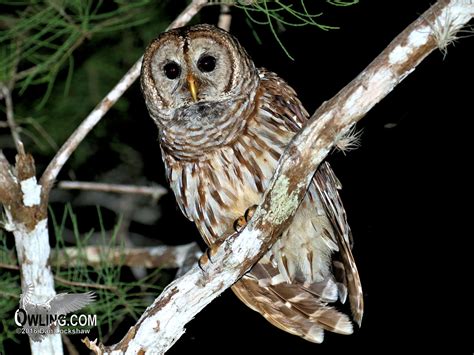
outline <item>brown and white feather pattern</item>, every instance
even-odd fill
[[[338,300],[344,302],[348,294],[354,320],[360,324],[363,312],[362,290],[356,266],[351,252],[350,231],[337,190],[339,183],[326,162],[318,171],[291,224],[272,248],[233,288],[236,295],[252,309],[259,312],[272,324],[290,333],[316,343],[323,342],[323,329],[347,335],[354,331],[350,319],[330,305]],[[163,156],[171,186],[183,213],[194,222],[208,245],[233,232],[233,222],[251,206],[259,203],[276,167],[279,158],[287,144],[309,117],[293,90],[275,74],[264,70],[259,70],[259,86],[250,101],[255,103],[244,107],[238,99],[225,113],[240,114],[240,120],[227,122],[232,128],[231,134],[220,126],[208,134],[226,134],[225,139],[220,139],[220,144],[205,148],[206,154],[192,154],[179,147],[169,148],[169,130],[161,130]]]

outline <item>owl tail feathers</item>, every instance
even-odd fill
[[[316,343],[321,343],[324,338],[324,330],[335,332],[341,334],[351,334],[353,331],[353,326],[348,316],[327,305],[319,300],[315,295],[302,288],[301,285],[284,283],[277,285],[265,287],[259,286],[258,281],[248,276],[244,276],[241,280],[232,287],[233,291],[244,303],[252,309],[260,313],[273,325],[291,334],[299,336],[308,341]]]

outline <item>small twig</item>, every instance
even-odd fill
[[[159,185],[155,186],[140,186],[119,184],[103,183],[88,182],[72,181],[62,181],[58,183],[58,187],[64,189],[90,190],[95,191],[110,192],[127,194],[131,194],[150,195],[153,199],[157,200],[158,199],[167,193],[167,190],[163,187]]]
[[[220,7],[220,13],[217,26],[222,29],[229,32],[230,28],[232,19],[231,9],[230,11],[230,6],[223,3]]]
[[[18,270],[21,268],[18,265],[14,264],[10,264],[0,263],[0,268],[5,269],[14,270]]]
[[[76,129],[58,151],[55,156],[49,164],[41,177],[40,183],[43,187],[43,195],[48,196],[54,182],[63,166],[85,137],[95,126],[124,93],[135,81],[139,77],[142,60],[141,56],[116,85],[96,107],[92,111]],[[193,0],[189,6],[172,22],[168,29],[170,29],[183,26],[190,21],[192,17],[198,13],[208,2],[207,0]]]
[[[18,127],[16,124],[14,117],[13,105],[11,96],[11,92],[9,88],[1,83],[0,88],[1,92],[4,99],[5,100],[6,110],[7,123],[10,128],[12,137],[18,153],[23,155],[25,154],[24,147],[18,132]]]

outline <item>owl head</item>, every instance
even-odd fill
[[[172,139],[174,143],[192,143],[198,134],[205,135],[209,140],[213,138],[222,143],[225,135],[229,135],[228,128],[242,125],[244,111],[249,110],[255,96],[259,80],[258,72],[253,62],[244,49],[232,35],[211,25],[199,25],[195,26],[179,28],[164,33],[150,43],[144,54],[141,77],[142,89],[150,115],[158,125],[162,138],[162,143],[167,144],[166,140]],[[211,132],[220,128],[225,128],[218,137]]]

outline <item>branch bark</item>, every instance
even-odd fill
[[[428,54],[441,45],[438,34],[449,28],[454,40],[456,32],[474,16],[474,6],[472,1],[461,0],[439,1],[397,36],[379,56],[360,74],[334,97],[322,105],[313,115],[308,123],[291,141],[282,157],[262,203],[257,209],[251,221],[239,235],[235,234],[226,240],[203,272],[196,266],[181,278],[171,283],[145,312],[135,325],[118,344],[107,347],[85,339],[85,344],[96,353],[133,354],[146,353],[163,354],[184,334],[184,326],[209,303],[240,278],[268,250],[291,220],[317,168],[341,137],[377,103],[395,88]]]

